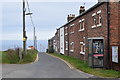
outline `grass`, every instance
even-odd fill
[[[0,51],[0,62],[3,64],[22,64],[29,63],[35,61],[36,57],[38,52],[35,50],[28,50],[26,56],[25,54],[22,60],[20,60],[18,54],[16,50],[9,50],[7,51]]]
[[[53,53],[51,53],[51,55],[56,56],[65,60],[68,62],[77,69],[78,69],[84,72],[92,74],[98,76],[105,77],[114,78],[118,78],[119,77],[120,79],[120,72],[118,71],[112,70],[100,69],[96,69],[90,68],[87,64],[80,60],[69,56],[61,55]]]
[[[24,57],[24,58],[17,63],[22,64],[33,62],[34,62],[37,56],[37,53],[39,52],[31,50],[29,51],[27,51],[27,53]]]
[[[0,51],[0,63],[2,63],[2,51]]]

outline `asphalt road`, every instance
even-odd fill
[[[44,53],[39,53],[39,60],[40,61],[29,64],[3,64],[2,67],[2,77],[5,78],[84,78],[95,77],[92,75],[88,74],[81,71],[79,71],[75,69],[71,69],[62,61],[56,58],[50,56]]]

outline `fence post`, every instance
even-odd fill
[[[19,47],[18,50],[20,60],[22,60],[22,51]]]

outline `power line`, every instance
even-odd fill
[[[36,45],[36,40],[35,31],[35,27],[33,21],[33,19],[30,13],[30,16],[31,22],[33,26],[34,34],[33,33],[34,37],[34,47],[36,47],[37,43]],[[30,9],[28,1],[26,0],[27,6],[29,13],[31,12]]]
[[[30,9],[28,1],[26,0],[27,5],[28,7],[27,6],[29,13],[31,12]],[[32,16],[30,14],[30,17],[33,27],[36,27],[34,25]]]

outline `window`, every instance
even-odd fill
[[[68,50],[68,41],[66,41],[66,50]]]
[[[71,50],[69,51],[74,52],[74,42],[71,42],[70,46],[71,44]]]
[[[80,54],[85,54],[85,44],[82,42],[80,42]]]
[[[96,13],[92,14],[93,22],[93,24],[92,28],[95,28],[96,26]]]
[[[79,21],[80,23],[80,30],[78,31],[84,31],[84,19],[83,19]]]
[[[112,46],[112,62],[114,62],[118,63],[118,46]]]
[[[68,29],[68,27],[65,27],[65,29]]]
[[[93,19],[93,24],[92,28],[98,27],[102,25],[102,19],[101,15],[101,11],[100,9],[97,13],[93,13],[92,15]]]
[[[69,27],[65,27],[65,35],[68,35],[68,31],[67,28]]]
[[[74,32],[74,27],[72,26],[70,30],[71,32],[69,33],[73,34]]]
[[[98,18],[98,22],[97,27],[101,26],[102,22],[101,11],[101,10],[97,12]]]

